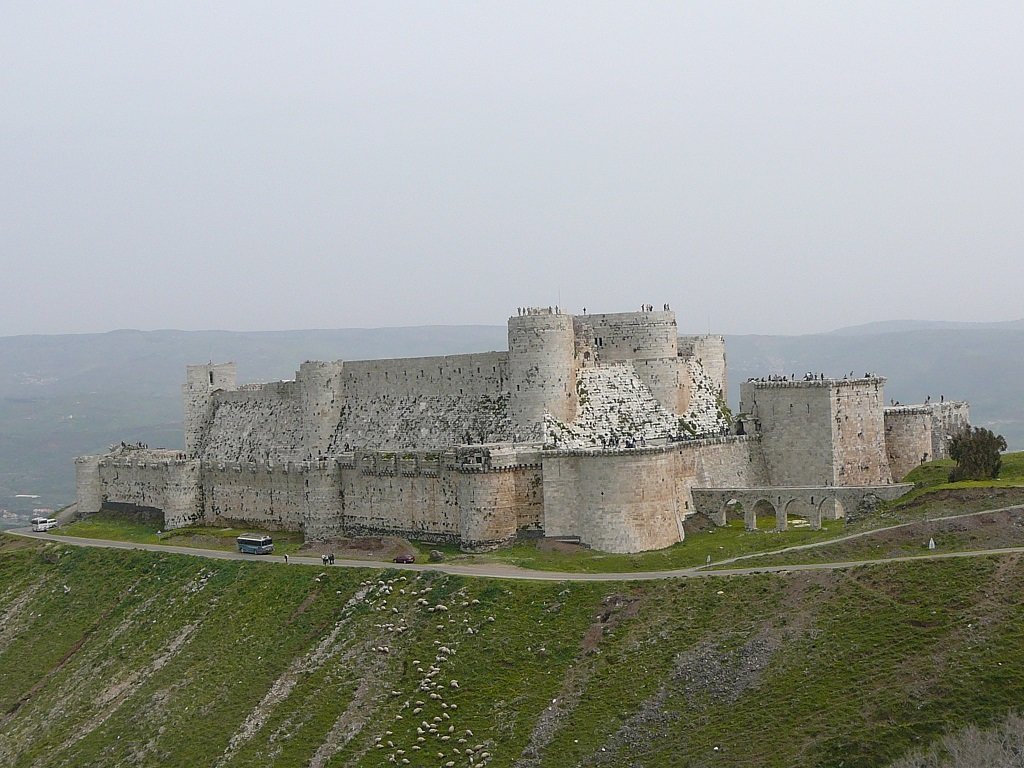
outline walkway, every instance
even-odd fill
[[[437,572],[461,576],[520,580],[598,582],[617,581],[638,581],[679,578],[701,578],[770,573],[840,570],[875,564],[1024,553],[1024,546],[1007,548],[927,554],[855,561],[744,567],[723,569],[721,566],[762,556],[772,556],[829,545],[923,523],[941,522],[955,519],[1024,509],[1022,504],[1008,507],[922,520],[874,529],[810,544],[798,545],[763,553],[743,555],[714,562],[712,566],[701,565],[671,570],[612,573],[590,573],[543,571],[490,563],[463,565],[442,563],[436,564],[399,564],[381,561],[337,559],[333,567],[400,570],[418,572]],[[4,531],[15,535],[79,546],[135,550],[178,554],[217,559],[285,563],[282,556],[255,556],[232,551],[211,550],[179,546],[138,543],[68,536],[33,531],[23,528]],[[325,567],[319,557],[288,556],[291,564]]]

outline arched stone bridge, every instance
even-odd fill
[[[812,529],[820,529],[822,519],[841,519],[846,517],[846,510],[855,510],[866,500],[891,500],[901,496],[912,488],[912,484],[892,484],[877,486],[842,486],[731,488],[693,488],[691,492],[695,510],[706,515],[717,525],[724,526],[730,511],[741,504],[746,529],[755,530],[757,517],[775,516],[777,530],[786,530],[788,516],[808,518]]]

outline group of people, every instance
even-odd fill
[[[335,555],[333,552],[329,554],[322,554],[321,556],[322,562],[324,566],[331,565],[335,564]],[[289,564],[290,559],[288,554],[284,554],[283,558],[285,565]]]
[[[549,315],[553,314],[557,315],[561,314],[559,306],[556,305],[553,309],[550,305],[546,308],[540,307],[517,307],[517,316],[532,316],[545,314]]]

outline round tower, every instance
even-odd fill
[[[542,438],[543,430],[542,426],[545,413],[566,422],[575,420],[577,406],[575,350],[573,316],[555,313],[548,309],[528,309],[524,314],[508,320],[510,416],[522,440],[537,440]]]

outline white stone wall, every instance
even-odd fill
[[[934,458],[949,458],[948,447],[949,439],[954,435],[970,427],[970,418],[969,403],[965,401],[942,401],[937,403],[933,402],[928,403],[933,415],[932,432],[932,454]]]
[[[459,537],[464,549],[486,549],[512,542],[521,529],[537,531],[542,517],[543,497],[540,466],[485,472],[460,474],[458,485]]]
[[[599,361],[605,363],[664,358],[676,358],[678,354],[678,330],[675,315],[672,311],[642,312],[580,315],[575,318],[578,323],[584,323],[590,327],[594,342],[593,349]]]
[[[442,472],[434,476],[422,475],[404,476],[396,471],[392,474],[365,471],[359,467],[342,470],[342,490],[345,530],[354,533],[371,534],[392,533],[426,539],[458,541],[459,527],[457,474]]]
[[[94,456],[83,456],[75,458],[76,480],[76,502],[78,513],[82,515],[93,513],[101,509],[103,493],[99,470],[99,466],[102,456],[96,455]]]
[[[751,414],[759,425],[765,459],[771,484],[780,486],[857,485],[883,485],[893,482],[885,444],[884,409],[884,377],[869,377],[861,379],[833,379],[748,381],[741,385],[741,411]]]
[[[894,480],[900,481],[911,471],[923,462],[932,459],[932,412],[926,407],[900,407],[886,408],[884,414],[886,448],[889,461],[891,474]]]
[[[923,461],[948,458],[948,443],[950,436],[969,427],[969,404],[964,401],[942,401],[910,405],[899,405],[883,409],[886,437],[886,447],[893,479],[898,481]]]
[[[211,364],[207,365],[192,365],[186,367],[186,382],[183,386],[185,453],[191,458],[201,455],[213,417],[213,394],[218,391],[230,391],[236,389],[236,367],[234,363]]]
[[[311,458],[328,453],[330,443],[342,415],[344,400],[344,363],[339,362],[309,362],[303,363],[296,377],[301,402],[300,407],[304,424],[304,442],[307,447],[307,453]]]
[[[261,385],[259,389],[215,393],[213,397],[213,414],[202,449],[202,457],[205,462],[249,463],[253,462],[282,464],[289,461],[296,462],[311,458],[311,447],[308,442],[302,395],[295,382],[280,382]]]
[[[346,363],[339,418],[326,451],[332,454],[357,449],[372,448],[441,450],[449,446],[466,442],[481,443],[516,439],[516,432],[509,411],[508,376],[508,354],[495,352],[471,355]]]
[[[769,484],[768,472],[760,440],[750,436],[724,438],[717,440],[703,440],[691,445],[680,446],[681,457],[692,457],[695,469],[694,486],[705,488],[728,487],[763,487]]]
[[[810,382],[746,382],[741,385],[741,411],[752,415],[758,422],[770,484],[785,486],[811,486],[829,484],[833,478],[831,380]]]
[[[200,483],[200,461],[193,459],[180,459],[177,451],[135,451],[128,455],[106,455],[98,458],[99,485],[102,501],[118,502],[163,510],[166,527],[178,527],[198,522],[202,516],[202,501]]]
[[[714,386],[695,361],[682,364],[691,380],[689,408],[679,415],[669,412],[654,396],[632,362],[600,365],[579,370],[576,384],[579,406],[574,421],[564,422],[548,416],[545,421],[545,444],[551,447],[569,448],[613,447],[630,443],[634,447],[658,440],[685,439],[721,433],[728,428],[717,402]]]

